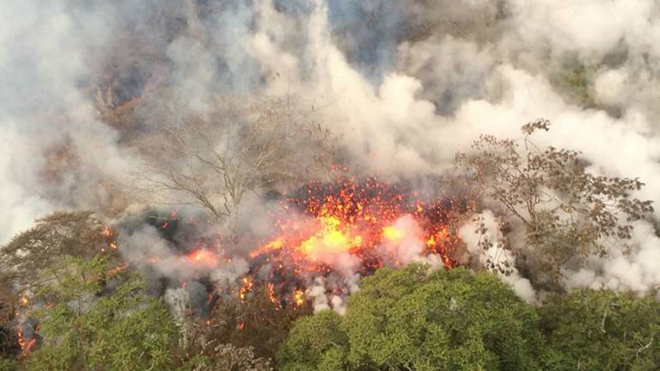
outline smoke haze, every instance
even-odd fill
[[[660,87],[660,6],[653,0],[572,1],[476,0],[463,1],[389,0],[226,0],[146,1],[6,0],[0,8],[0,151],[0,244],[32,225],[34,219],[58,209],[91,209],[114,219],[129,205],[156,203],[157,192],[144,192],[138,176],[146,169],[144,151],[155,137],[171,133],[193,117],[202,120],[222,116],[223,132],[209,138],[191,137],[197,148],[211,148],[243,161],[253,161],[228,142],[249,124],[261,122],[250,108],[274,101],[287,102],[287,118],[294,122],[313,121],[326,129],[334,145],[333,159],[360,176],[375,176],[391,182],[442,175],[450,169],[455,151],[465,151],[480,133],[519,139],[521,125],[542,116],[554,122],[551,132],[538,138],[538,144],[580,150],[593,173],[619,177],[639,177],[647,185],[636,196],[660,202]],[[660,286],[660,240],[651,224],[639,221],[630,256],[612,251],[608,258],[594,258],[578,272],[566,272],[566,286],[623,289],[645,292]],[[297,180],[286,176],[290,169],[314,169],[316,142],[295,129],[286,135],[290,162],[279,163],[278,183],[261,187],[260,191],[283,190]],[[164,268],[183,276],[191,274],[170,255],[172,249],[150,226],[122,239],[124,246],[154,246]],[[258,214],[237,219],[241,227],[265,236],[270,230],[261,196],[246,195],[242,201]],[[512,284],[522,297],[533,301],[534,293],[516,271]],[[316,285],[308,290],[319,308],[343,299],[323,296]],[[407,261],[415,261],[422,241],[410,240],[401,252]],[[218,275],[230,279],[249,269],[239,259]],[[322,171],[304,171],[308,178],[324,180]],[[145,249],[127,249],[128,260]],[[181,164],[175,155],[162,162]],[[471,225],[466,225],[461,236],[469,236]],[[403,218],[404,228],[417,228]],[[204,187],[225,187],[208,181]],[[464,238],[474,255],[480,253]],[[178,196],[169,189],[164,196]],[[495,216],[485,213],[491,224]]]

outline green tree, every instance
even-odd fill
[[[534,283],[556,284],[560,281],[562,268],[567,266],[580,267],[589,255],[605,256],[609,246],[621,247],[627,252],[627,240],[631,239],[632,222],[643,218],[652,210],[651,201],[645,201],[634,198],[633,193],[641,189],[644,184],[637,179],[615,178],[594,175],[586,171],[586,164],[577,151],[548,147],[540,150],[529,138],[537,130],[549,130],[550,123],[545,120],[538,120],[521,127],[525,136],[520,142],[509,139],[500,139],[484,134],[473,145],[473,153],[456,155],[456,164],[468,174],[472,185],[482,199],[492,207],[498,208],[505,221],[502,225],[502,233],[510,232],[513,225],[522,225],[525,237],[525,245],[515,251],[523,258],[516,261],[528,264],[522,271],[529,272]],[[492,242],[482,238],[482,246],[485,250],[492,246]]]
[[[399,270],[381,269],[373,276],[365,278],[360,291],[350,298],[346,315],[341,318],[334,314],[328,313],[298,320],[278,355],[278,363],[284,371],[305,370],[495,370],[524,370],[539,369],[536,359],[542,348],[537,316],[533,307],[523,302],[496,276],[489,274],[475,274],[460,268],[449,271],[430,272],[427,266],[413,264]]]
[[[349,345],[347,335],[341,327],[342,317],[334,311],[323,311],[316,315],[303,317],[296,322],[288,337],[284,346],[278,355],[282,371],[324,370],[322,371],[342,370],[347,367],[346,357]]]
[[[129,273],[117,273],[107,265],[107,256],[100,255],[91,260],[69,258],[64,263],[67,270],[59,269],[58,284],[43,287],[40,297],[48,298],[49,302],[30,314],[40,321],[39,332],[44,340],[42,346],[27,356],[24,368],[29,371],[64,370],[165,370],[174,368],[179,331],[166,307],[160,300],[144,295],[141,281],[136,275]],[[107,285],[109,280],[112,288],[99,297],[100,290]]]
[[[0,357],[0,371],[15,371],[18,369],[18,365],[16,361],[14,360],[3,358]]]
[[[90,259],[104,249],[108,255],[119,257],[110,245],[114,233],[89,211],[81,212],[56,212],[38,220],[35,226],[15,236],[7,245],[3,246],[0,256],[0,267],[7,280],[24,291],[34,291],[46,281],[56,280],[56,276],[47,276],[43,274],[47,271],[50,275],[56,273],[52,268],[62,266],[61,262],[71,257],[86,259]]]
[[[660,365],[660,304],[651,297],[638,297],[630,294],[585,290],[565,296],[553,296],[540,310],[542,328],[545,334],[550,351],[544,359],[545,369],[551,371],[569,370],[600,371],[645,371],[657,370]]]
[[[98,295],[105,287],[105,274],[98,276],[88,274],[89,267],[80,266],[74,269],[72,261],[81,263],[102,259],[105,266],[122,264],[118,252],[112,248],[114,233],[90,212],[57,212],[38,220],[35,226],[17,235],[6,245],[0,248],[0,350],[7,355],[18,355],[19,351],[17,333],[17,313],[26,314],[34,304],[53,304],[65,299],[56,297],[56,291],[68,290],[72,298],[75,292],[63,285],[67,284],[66,278],[72,270],[82,269],[80,273],[87,274],[84,278],[89,284],[94,283]]]

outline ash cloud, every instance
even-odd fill
[[[594,173],[623,177],[640,177],[647,185],[637,196],[660,202],[660,136],[658,111],[660,55],[656,40],[660,33],[659,8],[655,1],[523,1],[328,0],[174,1],[81,2],[60,0],[47,3],[9,0],[0,10],[0,69],[9,73],[0,74],[0,178],[0,203],[5,211],[0,219],[0,244],[31,224],[33,219],[59,208],[90,208],[115,216],[129,204],[153,202],[149,195],[126,186],[127,177],[141,170],[140,143],[189,117],[212,118],[218,97],[255,105],[265,97],[297,97],[296,109],[328,128],[337,139],[337,160],[360,175],[376,175],[387,181],[441,175],[449,168],[455,151],[464,150],[481,133],[518,138],[520,125],[541,116],[553,121],[553,129],[539,144],[581,150]],[[580,272],[567,272],[567,287],[595,286],[646,292],[659,286],[660,244],[651,224],[639,223],[632,254],[593,260]],[[252,118],[240,115],[224,123],[239,129]],[[296,157],[302,170],[310,157]],[[313,145],[289,146],[292,153]],[[250,228],[269,229],[252,220]]]

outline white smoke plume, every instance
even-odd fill
[[[45,5],[35,0],[7,0],[0,9],[0,87],[0,207],[0,243],[4,243],[39,217],[57,209],[91,209],[113,215],[137,200],[148,203],[150,194],[133,194],[126,178],[142,169],[140,143],[191,116],[212,118],[218,96],[250,104],[266,98],[296,97],[296,109],[328,128],[338,140],[339,160],[359,175],[374,175],[388,181],[438,175],[449,169],[455,151],[465,150],[480,133],[516,138],[521,125],[540,116],[552,120],[553,128],[538,144],[580,150],[594,173],[623,177],[640,177],[647,186],[635,196],[660,202],[660,110],[656,103],[660,95],[660,47],[654,42],[660,35],[660,9],[655,1],[481,0],[460,1],[386,0],[362,1],[354,0],[154,1],[80,2],[72,0],[54,0]],[[660,242],[652,225],[639,222],[631,255],[620,255],[613,251],[607,259],[594,259],[580,272],[566,272],[568,288],[587,286],[648,291],[660,286]],[[164,266],[188,275],[167,252],[171,249],[147,228],[121,242],[130,246],[152,244]],[[405,260],[414,260],[415,243],[406,250]],[[237,263],[227,271],[243,272],[245,263]],[[235,117],[236,130],[250,117]],[[305,155],[295,159],[304,170]],[[309,146],[291,146],[291,154]],[[108,112],[125,117],[117,122]],[[128,257],[145,249],[131,249]],[[523,298],[533,295],[525,288]]]
[[[465,243],[470,257],[476,258],[481,265],[489,267],[489,269],[496,273],[506,282],[510,285],[519,297],[529,302],[534,302],[536,299],[536,294],[529,280],[520,276],[519,272],[515,266],[515,257],[512,252],[503,246],[503,238],[496,217],[491,210],[485,210],[480,214],[476,215],[474,221],[464,224],[458,234]],[[492,243],[491,247],[485,249],[483,245],[478,242],[483,239],[487,239]],[[481,223],[487,232],[479,233]]]

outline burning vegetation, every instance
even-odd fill
[[[146,251],[132,264],[166,273],[173,263],[180,270],[189,269],[199,279],[213,277],[215,272],[223,271],[237,259],[246,260],[247,270],[235,278],[238,298],[242,301],[257,287],[267,289],[269,299],[278,306],[300,306],[309,298],[311,288],[319,282],[324,282],[323,294],[315,290],[315,295],[343,298],[351,292],[354,281],[385,266],[398,267],[414,261],[425,262],[450,268],[458,264],[455,255],[462,245],[457,233],[457,224],[475,207],[468,199],[450,198],[424,201],[404,186],[391,186],[372,178],[364,181],[344,180],[333,183],[311,183],[295,192],[276,201],[268,216],[275,227],[269,237],[259,238],[248,236],[247,240],[257,241],[254,247],[242,255],[230,246],[231,240],[219,234],[208,236],[200,235],[199,221],[189,218],[180,218],[175,211],[170,217],[148,217],[159,235],[175,242],[178,257],[158,255],[158,250]],[[209,288],[207,304],[215,301],[223,287]],[[109,246],[116,246],[116,241],[109,241]],[[113,272],[125,267],[119,265]]]
[[[276,296],[290,298],[284,301],[300,304],[303,292],[309,289],[310,283],[322,279],[326,282],[326,293],[341,297],[349,293],[351,276],[365,276],[384,266],[397,267],[413,261],[437,261],[449,268],[456,264],[454,256],[461,243],[457,235],[456,222],[472,207],[467,200],[448,199],[423,202],[411,193],[370,179],[363,182],[346,180],[328,184],[312,183],[297,192],[295,196],[281,200],[279,210],[275,214],[276,234],[249,254],[251,275],[272,286]]]
[[[97,295],[111,295],[120,281],[132,271],[139,271],[145,277],[148,291],[158,296],[177,297],[173,305],[182,305],[181,314],[188,321],[197,322],[208,331],[223,328],[232,344],[256,347],[259,354],[273,356],[293,320],[314,310],[333,309],[342,313],[347,298],[356,288],[360,278],[372,274],[381,267],[398,267],[417,261],[452,268],[457,264],[456,255],[463,247],[456,228],[475,206],[468,198],[444,198],[428,201],[411,191],[412,187],[387,185],[375,179],[360,181],[345,179],[332,183],[311,183],[286,196],[278,197],[267,217],[275,227],[268,236],[249,237],[255,243],[247,252],[230,245],[234,239],[216,232],[210,233],[202,218],[188,215],[178,209],[166,214],[149,212],[138,220],[109,225],[92,221],[96,236],[93,240],[106,263],[103,272],[83,274],[86,281],[100,283]],[[22,326],[17,333],[23,352],[29,352],[36,344],[36,337],[26,338]],[[262,332],[269,327],[266,345],[257,344],[249,333]],[[149,239],[133,240],[122,239],[124,235],[145,236],[144,224],[149,225]],[[238,262],[243,262],[244,268],[228,274]],[[143,248],[139,254],[132,254],[132,248]],[[120,251],[127,260],[117,258]],[[255,305],[263,309],[249,309]]]

